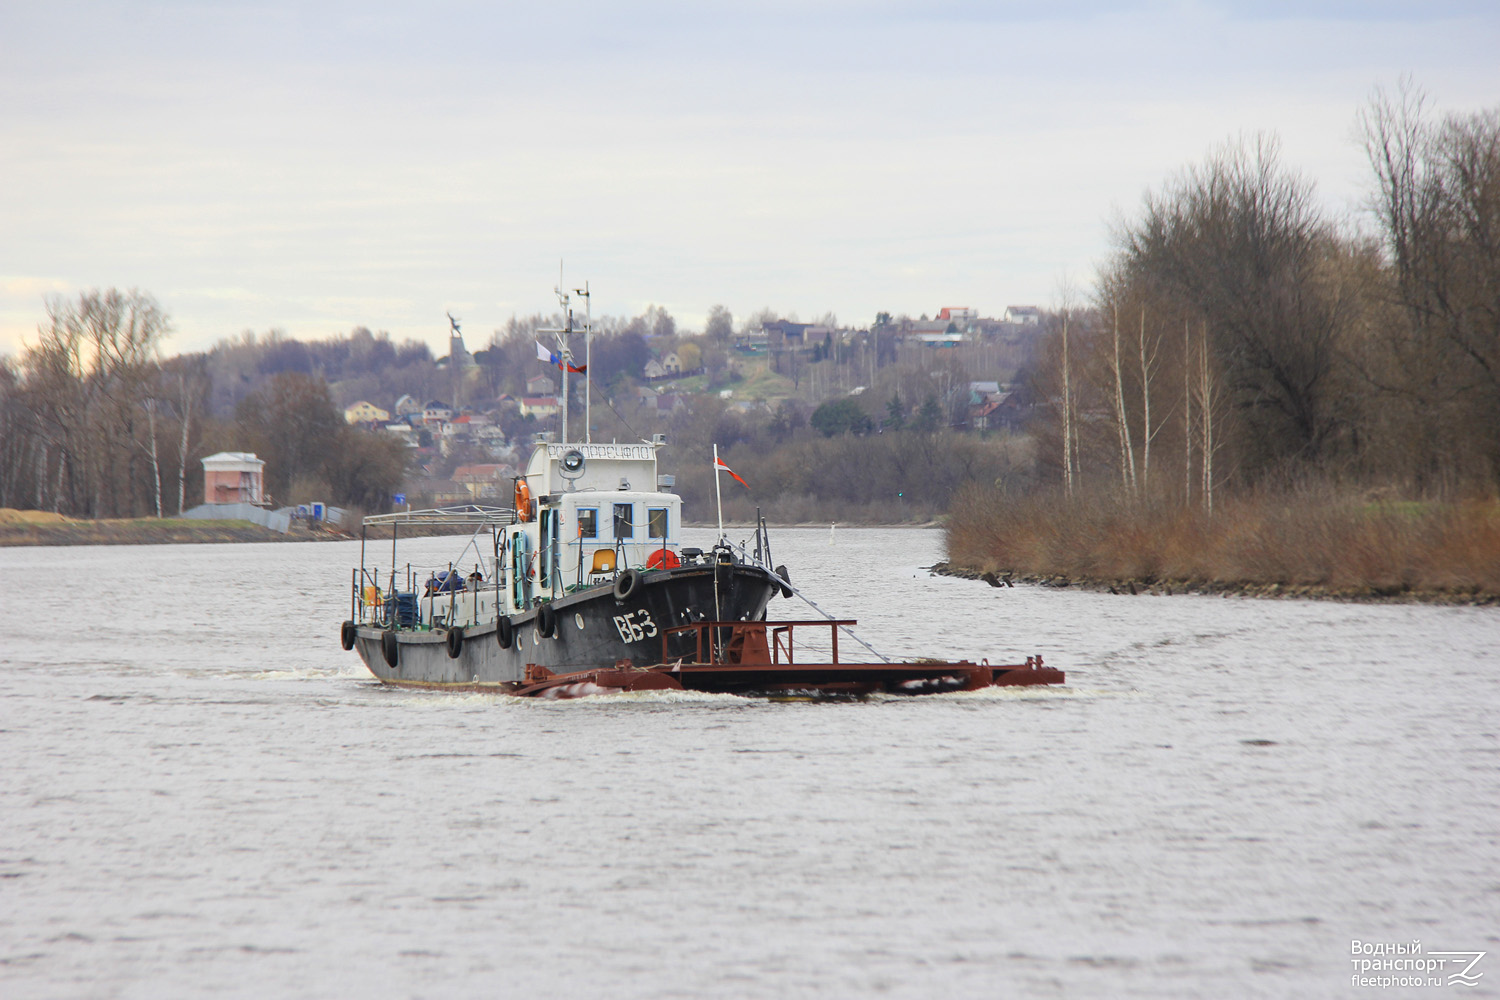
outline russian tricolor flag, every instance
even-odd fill
[[[549,350],[539,342],[536,342],[538,359],[548,363],[560,369],[564,368],[561,356]],[[587,365],[575,366],[569,363],[566,367],[568,372],[578,374],[585,374]]]

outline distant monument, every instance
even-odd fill
[[[460,323],[448,312],[447,317],[450,321],[451,332],[450,337],[449,366],[458,371],[462,371],[478,367],[477,363],[471,353],[467,350],[461,335]]]
[[[459,323],[450,313],[446,313],[451,326],[448,366],[453,382],[453,396],[456,408],[463,405],[463,384],[467,373],[479,366],[464,344]]]

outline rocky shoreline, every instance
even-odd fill
[[[1117,579],[1074,577],[1064,575],[999,573],[942,561],[928,568],[932,574],[984,582],[993,587],[1008,587],[1018,583],[1061,589],[1073,588],[1125,596],[1149,595],[1156,596],[1185,595],[1320,600],[1372,603],[1421,603],[1475,606],[1500,606],[1500,594],[1474,590],[1418,590],[1399,586],[1385,587],[1372,585],[1350,588],[1248,581],[1198,580]]]

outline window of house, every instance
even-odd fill
[[[648,508],[648,537],[652,539],[666,539],[668,534],[668,508]]]
[[[578,533],[580,538],[591,539],[597,538],[597,508],[578,508]]]
[[[619,539],[629,539],[634,537],[633,512],[633,505],[629,503],[615,503],[614,508],[614,538]]]

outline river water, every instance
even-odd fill
[[[937,531],[841,529],[775,531],[775,557],[808,595],[886,653],[1014,661],[1036,651],[1069,675],[1065,688],[804,703],[659,693],[556,702],[382,688],[336,640],[358,543],[0,549],[0,669],[0,996],[19,997],[704,997],[1305,997],[1431,993],[1351,986],[1351,942],[1420,943],[1426,951],[1487,951],[1478,996],[1500,984],[1500,610],[1102,594],[932,578],[924,568],[943,556]],[[454,539],[416,540],[402,558],[451,559]],[[776,600],[771,617],[803,617],[795,601]]]

